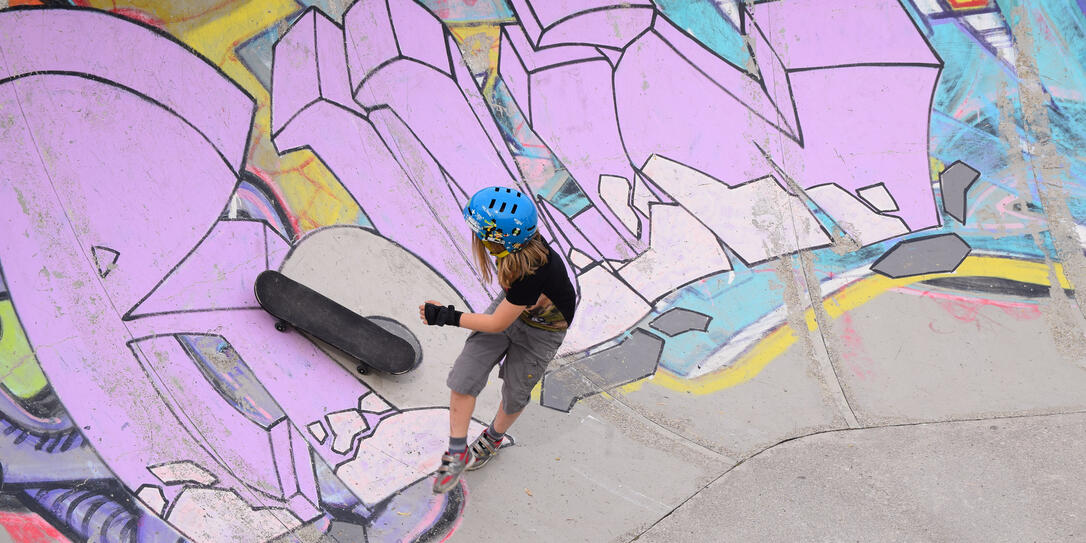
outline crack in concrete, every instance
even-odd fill
[[[571,364],[573,371],[579,374],[587,381],[596,386],[598,393],[580,400],[579,402],[587,405],[598,412],[607,407],[612,403],[623,407],[647,425],[664,435],[681,441],[702,453],[720,459],[733,460],[732,458],[706,445],[688,437],[644,414],[633,406],[621,400],[619,396],[610,392],[580,368]],[[612,391],[619,390],[621,386],[611,387]]]
[[[836,390],[832,390],[836,402],[849,427],[855,428],[862,426],[851,404],[847,384],[840,379],[839,370],[843,366],[840,354],[843,350],[839,337],[833,328],[834,322],[827,312],[823,303],[823,297],[821,291],[821,284],[813,268],[813,256],[808,250],[800,253],[802,275],[807,286],[807,295],[813,312],[818,334],[821,339],[826,355],[824,359],[820,357],[819,360],[822,372],[828,379],[832,376],[832,381],[837,385]]]
[[[929,421],[923,421],[865,426],[854,428],[839,428],[823,430],[809,433],[784,439],[774,444],[757,451],[740,460],[694,492],[646,528],[642,530],[631,539],[625,541],[631,543],[639,540],[642,535],[646,534],[694,498],[729,474],[738,467],[779,446],[796,441],[824,434],[847,432],[858,432],[891,428],[922,426],[947,425],[963,423],[1020,419],[1037,419],[1049,417],[1086,414],[1086,409],[1081,410],[1063,411],[1037,414],[1018,414],[984,417],[974,417]]]

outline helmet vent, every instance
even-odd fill
[[[503,213],[507,204],[506,202],[502,202],[501,206],[498,211]]]
[[[496,201],[495,199],[492,199],[489,204],[488,208],[492,209],[495,205]]]
[[[518,206],[517,204],[514,204],[510,211],[511,213],[515,214]]]
[[[530,232],[534,231],[536,227],[534,226],[530,226],[527,231]]]

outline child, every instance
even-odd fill
[[[574,288],[559,257],[540,237],[537,230],[537,212],[530,197],[516,190],[502,187],[489,187],[476,193],[464,209],[464,217],[473,231],[473,253],[485,282],[492,280],[492,266],[505,293],[493,302],[485,314],[463,313],[431,301],[419,307],[420,317],[428,325],[453,325],[473,330],[447,378],[450,390],[450,435],[448,451],[443,456],[433,487],[435,493],[444,493],[455,486],[464,470],[479,469],[497,454],[507,431],[529,402],[531,392],[557,351],[574,316],[576,299]],[[503,382],[501,404],[490,426],[468,447],[466,438],[477,395],[483,390],[490,372],[504,355],[505,361],[498,373]]]

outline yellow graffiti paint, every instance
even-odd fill
[[[46,386],[47,382],[15,313],[11,300],[0,301],[0,363],[0,383],[14,395],[20,398],[29,398],[39,393]]]
[[[475,59],[485,57],[487,61],[485,86],[482,90],[482,94],[486,97],[490,98],[497,80],[501,34],[501,27],[496,24],[449,24],[448,29],[463,52],[464,59]],[[478,67],[474,66],[469,62],[469,68],[477,71]]]
[[[270,94],[237,56],[236,50],[239,45],[274,26],[285,33],[291,17],[301,8],[290,0],[265,0],[201,2],[183,8],[163,2],[93,2],[103,9],[138,9],[161,21],[164,29],[210,60],[254,98],[256,109],[247,160],[248,169],[266,181],[277,191],[303,232],[330,224],[355,223],[360,212],[358,205],[330,170],[308,149],[279,156],[270,140]]]
[[[860,280],[823,299],[823,306],[830,317],[835,319],[890,290],[935,278],[952,276],[967,277],[998,277],[1050,287],[1048,267],[1041,263],[996,257],[968,257],[955,272],[930,274],[898,279],[875,275]],[[620,390],[624,392],[633,392],[648,382],[676,391],[698,395],[709,394],[747,382],[754,377],[772,361],[790,348],[798,338],[789,324],[782,324],[759,341],[731,365],[711,374],[692,379],[682,378],[662,368],[658,370],[654,377],[624,386]],[[1072,288],[1065,276],[1061,265],[1055,263],[1054,270],[1061,286],[1066,289]],[[809,330],[818,329],[813,310],[807,309],[804,316]]]
[[[254,128],[250,136],[248,168],[272,186],[295,217],[302,232],[330,224],[355,223],[361,209],[332,173],[308,149],[279,156],[270,140],[270,96],[259,81],[237,57],[236,50],[239,45],[274,26],[284,33],[292,17],[301,7],[291,0],[199,0],[171,3],[152,0],[90,0],[89,6],[152,21],[218,66],[224,73],[253,97],[256,102]]]
[[[930,170],[931,176],[932,181],[939,181],[939,177],[941,173],[945,170],[945,164],[940,160],[934,157],[929,157]]]
[[[253,138],[257,143],[252,146],[248,169],[272,185],[274,190],[278,190],[293,216],[297,218],[300,233],[333,224],[355,224],[361,210],[350,194],[320,159],[308,149],[296,151],[280,156],[275,151],[268,136],[269,124],[256,124]]]
[[[216,64],[232,79],[255,96],[259,94],[258,102],[269,103],[269,97],[258,80],[236,56],[236,49],[239,45],[276,24],[287,24],[286,18],[298,10],[297,4],[289,0],[250,0],[236,3],[228,10],[220,12],[213,12],[214,16],[208,16],[201,24],[189,29],[171,29],[167,20],[167,28],[174,35],[189,45]]]
[[[298,10],[297,4],[289,0],[250,0],[177,36],[185,42],[220,66],[227,75],[244,88],[256,99],[257,105],[250,145],[252,150],[248,159],[250,169],[261,173],[278,188],[291,213],[297,217],[299,229],[303,232],[327,225],[356,222],[360,209],[355,201],[331,171],[310,150],[302,150],[279,156],[271,142],[270,96],[257,79],[237,57],[235,52],[238,45],[275,25],[279,25],[282,32],[286,31],[290,16]]]

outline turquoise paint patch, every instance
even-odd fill
[[[1083,175],[1086,171],[1082,151],[1086,137],[1086,49],[1082,45],[1086,39],[1086,17],[1078,4],[1069,0],[1054,0],[1043,2],[1023,2],[1015,1],[1000,1],[1010,23],[1020,27],[1034,37],[1032,51],[1019,51],[1033,58],[1038,69],[1040,82],[1050,101],[1047,108],[1051,141],[1070,168],[1043,171],[1045,181],[1061,183],[1074,193],[1082,194],[1084,186]],[[1024,15],[1020,22],[1019,15]]]
[[[447,23],[473,23],[513,19],[514,15],[513,11],[504,0],[478,0],[474,2],[466,2],[455,0],[416,0],[436,15],[438,18]]]
[[[655,0],[655,4],[663,15],[676,26],[686,32],[719,56],[738,67],[745,70],[751,57],[744,40],[737,27],[723,14],[718,6],[710,0]]]
[[[998,118],[996,103],[1002,85],[1016,87],[1016,80],[1008,68],[954,22],[944,22],[933,27],[933,35],[930,42],[944,62],[936,90],[933,109],[956,118],[977,117],[976,122]]]
[[[526,161],[542,161],[548,164],[549,168],[554,173],[548,178],[533,178],[525,176],[527,183],[535,188],[536,194],[546,199],[565,215],[572,217],[592,204],[587,196],[554,154],[531,128],[520,108],[513,98],[504,82],[498,77],[495,82],[492,94],[488,98],[491,110],[504,140],[509,144],[514,155]]]

